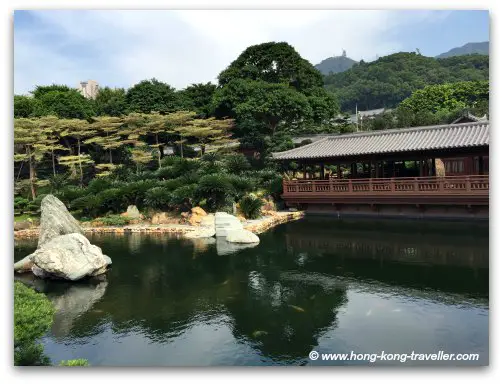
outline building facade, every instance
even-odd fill
[[[95,99],[99,91],[99,85],[97,81],[93,80],[87,80],[89,81],[84,81],[80,82],[78,87],[77,88],[80,93],[86,98]]]

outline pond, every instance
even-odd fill
[[[307,217],[302,220],[281,225],[260,235],[261,243],[254,247],[229,246],[224,240],[188,240],[162,234],[94,235],[89,239],[113,259],[113,265],[106,278],[76,283],[48,282],[24,276],[20,278],[47,294],[57,309],[51,331],[42,339],[46,353],[55,363],[64,359],[85,358],[94,366],[199,366],[222,365],[416,365],[420,364],[487,365],[489,357],[489,229],[487,223],[449,223],[445,222],[344,220],[320,217]],[[383,354],[438,353],[479,354],[479,361],[420,361],[358,360],[357,354]],[[15,243],[15,260],[19,259],[35,249],[36,242],[26,240]],[[352,354],[352,360],[324,360],[321,354]],[[308,357],[311,351],[320,353],[315,361]]]

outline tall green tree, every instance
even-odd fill
[[[178,99],[174,88],[167,84],[159,81],[155,78],[150,80],[144,80],[130,88],[126,94],[126,103],[127,101],[129,111],[140,113],[149,113],[155,111],[162,113],[174,112],[177,108]]]
[[[285,84],[292,87],[301,92],[304,90],[323,86],[323,78],[320,72],[308,61],[302,58],[291,45],[285,42],[269,42],[251,46],[241,53],[238,58],[231,63],[218,77],[219,85],[224,86],[233,80],[238,79],[243,79],[261,81],[278,84]]]
[[[36,105],[34,113],[37,116],[43,116],[54,115],[63,119],[87,119],[95,115],[92,102],[91,100],[87,99],[76,90],[69,90],[65,91],[55,90],[51,90],[43,93],[36,97],[40,101]],[[36,94],[37,90],[33,93]]]
[[[38,106],[39,100],[34,98],[34,97],[22,95],[14,95],[14,118],[25,118],[34,117],[35,113],[40,107]]]
[[[217,87],[217,86],[209,82],[205,84],[201,83],[197,84],[193,84],[178,92],[180,100],[180,106],[182,110],[188,110],[195,111],[200,118],[212,117],[213,113],[212,100]]]
[[[100,89],[94,101],[95,107],[95,111],[98,116],[112,116],[117,117],[122,116],[127,113],[127,109],[126,92],[123,88],[117,88],[113,89],[109,87],[100,88]]]

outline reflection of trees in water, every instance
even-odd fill
[[[31,274],[23,274],[15,277],[15,279],[23,282],[41,292],[45,292],[53,304],[55,309],[51,331],[52,335],[58,338],[70,335],[73,330],[74,324],[79,317],[91,310],[96,303],[104,296],[108,283],[105,277],[91,279],[79,282],[54,281],[44,280],[37,278]],[[95,335],[98,332],[90,332]]]
[[[325,329],[337,329],[337,312],[347,301],[347,289],[343,282],[350,276],[377,281],[396,286],[397,291],[413,287],[438,289],[443,291],[482,294],[487,293],[488,278],[484,263],[487,247],[470,239],[453,240],[434,233],[419,235],[408,233],[366,232],[350,231],[324,224],[318,225],[308,221],[281,226],[261,235],[261,242],[258,246],[233,253],[218,252],[218,245],[203,241],[179,240],[176,236],[135,234],[120,236],[96,236],[91,240],[113,259],[112,269],[107,274],[108,285],[95,285],[94,292],[89,288],[73,291],[52,284],[45,290],[51,295],[60,297],[61,308],[68,307],[68,321],[59,326],[61,332],[75,338],[86,337],[100,332],[107,321],[114,333],[123,334],[133,331],[156,342],[164,342],[183,333],[190,326],[222,318],[222,312],[230,316],[232,331],[236,339],[249,343],[267,357],[298,362],[305,358]],[[474,270],[479,274],[475,279]]]
[[[228,302],[227,307],[234,320],[234,327],[233,332],[236,338],[249,342],[263,354],[273,359],[288,360],[292,362],[305,360],[309,352],[317,345],[319,336],[328,328],[337,328],[336,310],[347,302],[346,287],[330,277],[317,278],[309,273],[296,272],[273,274],[262,273],[258,271],[250,271],[247,281],[241,283],[238,296],[235,301]]]

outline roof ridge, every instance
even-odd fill
[[[289,150],[278,152],[274,152],[272,153],[273,155],[279,153],[289,153],[292,151],[294,151],[300,148],[308,148],[313,145],[316,144],[318,144],[322,142],[327,140],[327,137],[323,137],[323,138],[319,140],[303,146],[299,147],[293,148]]]
[[[326,138],[335,139],[342,137],[348,138],[349,137],[354,137],[369,136],[389,134],[400,132],[411,132],[420,131],[435,130],[447,128],[457,127],[472,126],[487,125],[489,124],[489,120],[485,121],[469,122],[464,123],[448,124],[426,126],[422,126],[405,128],[383,129],[385,130],[368,131],[354,132],[350,133],[331,136],[326,136]]]

